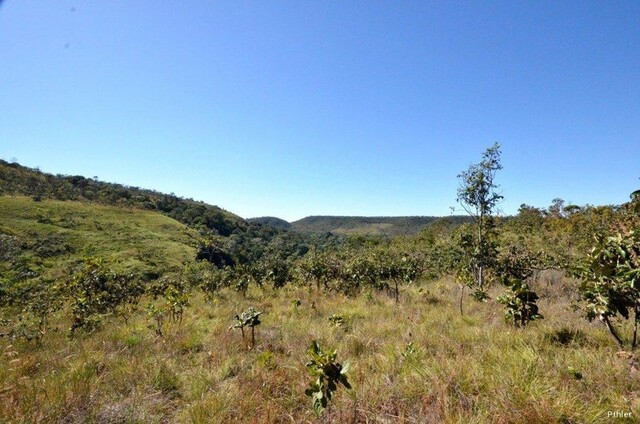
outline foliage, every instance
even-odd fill
[[[638,346],[637,330],[640,312],[640,233],[630,232],[607,237],[597,236],[595,245],[578,272],[582,280],[580,287],[580,293],[586,304],[587,317],[590,321],[596,318],[603,321],[620,347],[624,347],[625,339],[615,325],[612,319],[619,316],[628,320],[633,314],[633,332],[630,344],[632,350]]]
[[[320,252],[316,250],[311,250],[298,264],[298,270],[301,275],[303,280],[313,282],[315,282],[316,287],[319,291],[322,285],[326,290],[328,287],[328,283],[339,276],[339,269],[334,258],[324,252]]]
[[[539,313],[537,303],[536,303],[539,298],[537,294],[529,288],[528,284],[519,279],[512,279],[507,286],[509,290],[498,297],[497,301],[505,306],[505,318],[508,322],[512,322],[515,327],[525,327],[531,321],[544,318]]]
[[[355,235],[391,237],[416,235],[422,230],[441,218],[437,217],[427,216],[392,217],[365,217],[343,216],[310,216],[291,223],[292,228],[305,234],[323,234],[346,235],[351,236]],[[462,216],[454,216],[450,218],[459,222],[466,222],[469,218]]]
[[[420,275],[422,271],[420,260],[414,255],[410,255],[406,253],[396,252],[387,252],[386,256],[378,258],[380,261],[378,265],[379,275],[382,280],[391,281],[394,283],[394,299],[397,304],[399,301],[399,284],[409,284],[415,281]]]
[[[314,339],[307,353],[311,356],[311,359],[306,365],[308,372],[315,380],[309,383],[309,388],[305,390],[305,394],[312,398],[312,403],[314,411],[318,416],[322,415],[331,400],[334,393],[340,384],[350,391],[351,386],[348,380],[347,375],[350,366],[348,361],[344,362],[344,365],[337,362],[337,350],[324,352]]]
[[[342,326],[346,323],[345,319],[342,315],[336,314],[332,314],[328,319],[331,323],[337,327],[341,327]]]
[[[155,300],[162,297],[162,305],[157,305],[152,302],[148,303],[146,308],[148,316],[154,320],[156,325],[155,328],[156,334],[163,335],[162,328],[165,317],[169,317],[171,321],[181,323],[184,310],[189,304],[189,298],[188,289],[182,280],[178,280],[167,277],[163,277],[147,285],[146,292]]]
[[[142,285],[130,275],[121,275],[105,270],[99,260],[87,259],[83,267],[76,271],[68,281],[64,289],[71,304],[73,320],[71,331],[73,332],[79,329],[93,330],[105,316],[117,313],[119,308],[126,305],[134,305],[138,303],[140,297],[143,293]]]
[[[480,292],[484,291],[485,271],[493,265],[496,256],[495,247],[495,222],[492,216],[495,206],[504,198],[496,191],[498,187],[495,183],[495,177],[498,170],[502,169],[500,158],[500,145],[496,143],[484,152],[481,162],[470,165],[468,169],[459,174],[460,184],[457,201],[474,220],[474,235],[462,240],[462,246],[468,256],[468,262],[464,265],[467,269],[466,274],[471,276]]]
[[[253,348],[255,345],[255,327],[261,323],[259,316],[263,313],[259,311],[250,306],[247,310],[243,311],[240,315],[236,314],[234,317],[237,322],[228,329],[240,328],[243,340],[245,339],[244,327],[251,327],[251,343],[249,348]]]
[[[216,245],[216,240],[212,239],[201,239],[198,242],[196,257],[196,261],[205,260],[219,268],[223,268],[226,266],[234,266],[235,262],[229,253],[222,248]]]

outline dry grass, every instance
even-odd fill
[[[303,423],[307,422],[372,423],[549,423],[553,422],[582,423],[610,422],[606,411],[625,411],[640,417],[640,378],[631,372],[627,361],[617,357],[615,347],[601,326],[589,323],[569,307],[570,301],[558,288],[547,287],[555,294],[539,302],[546,319],[523,329],[513,329],[504,323],[499,304],[480,304],[466,298],[464,317],[457,312],[457,285],[447,280],[404,289],[399,306],[381,292],[352,299],[336,295],[320,295],[306,289],[291,287],[277,292],[252,289],[247,298],[226,290],[212,303],[195,293],[182,324],[167,324],[164,338],[155,335],[142,311],[125,323],[112,319],[96,333],[69,339],[64,331],[48,333],[40,345],[24,341],[0,340],[0,421],[21,423],[44,422],[145,423],[176,422],[213,423]],[[351,394],[340,389],[322,421],[314,416],[304,389],[310,380],[306,372],[307,348],[314,338],[323,346],[337,347],[339,360],[349,359],[352,365],[349,377],[355,389]],[[264,312],[257,334],[257,346],[249,352],[238,331],[229,331],[233,315],[250,305]],[[341,314],[346,322],[339,327],[327,320],[333,314]],[[63,316],[55,323],[61,328],[69,328]],[[300,298],[302,306],[294,307],[291,300]]]

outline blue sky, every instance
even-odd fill
[[[506,201],[500,205],[504,214],[514,214],[521,203],[547,207],[555,196],[577,204],[619,204],[640,185],[640,2],[634,1],[499,1],[320,1],[67,1],[5,0],[0,8],[0,157],[53,173],[78,174],[203,200],[246,217],[270,215],[292,220],[312,215],[447,215],[456,203],[457,174],[479,160],[483,151],[497,141],[503,145],[503,169],[497,178]]]

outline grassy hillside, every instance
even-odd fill
[[[83,176],[56,175],[0,160],[0,195],[25,195],[37,200],[44,199],[86,201],[115,206],[126,206],[159,212],[193,228],[205,229],[223,236],[228,236],[235,231],[246,231],[248,226],[246,221],[239,217],[218,207],[189,199],[185,199],[172,194],[164,194],[151,190],[100,181],[96,178],[87,178]]]
[[[439,217],[424,217],[420,216],[410,217],[361,217],[339,216],[311,216],[291,223],[293,229],[308,234],[330,232],[336,234],[349,235],[353,234],[370,235],[385,235],[390,236],[409,235],[413,235],[417,234],[428,225],[440,219]],[[454,216],[447,218],[459,223],[470,221],[467,217]]]
[[[22,266],[44,276],[59,277],[85,257],[100,257],[115,271],[150,277],[166,272],[177,271],[186,263],[195,261],[195,231],[172,219],[156,212],[127,207],[119,207],[83,202],[48,200],[36,201],[24,196],[0,196],[0,232],[3,250],[8,257],[0,265],[15,272]]]

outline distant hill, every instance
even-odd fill
[[[329,232],[335,234],[348,235],[352,234],[397,236],[402,235],[413,235],[418,233],[424,228],[430,224],[441,219],[441,217],[423,216],[395,217],[361,217],[339,216],[311,216],[291,223],[293,229],[306,234],[323,233]],[[468,216],[449,216],[448,219],[455,223],[461,223],[470,221]]]
[[[255,218],[251,218],[247,219],[248,222],[255,223],[259,224],[273,227],[287,230],[292,228],[292,224],[287,221],[280,218],[274,217],[257,217]]]
[[[177,263],[202,258],[210,259],[196,248],[213,249],[229,255],[236,264],[254,263],[271,255],[285,258],[303,256],[312,246],[319,247],[331,246],[339,242],[339,237],[310,237],[304,234],[282,229],[283,223],[274,221],[276,225],[264,225],[258,222],[251,222],[218,207],[201,202],[147,189],[100,181],[96,178],[44,173],[39,170],[0,160],[0,206],[14,212],[0,221],[0,264],[2,260],[3,237],[17,235],[24,252],[21,258],[29,256],[33,243],[38,243],[39,232],[32,237],[27,231],[28,227],[38,228],[42,224],[64,222],[79,222],[95,212],[98,217],[102,210],[111,210],[107,225],[98,220],[95,225],[76,237],[71,252],[104,258],[108,256],[108,249],[100,249],[101,244],[109,247],[110,240],[103,240],[99,243],[91,243],[92,239],[101,240],[101,236],[112,237],[116,242],[121,237],[137,237],[137,227],[132,228],[127,221],[131,216],[144,233],[151,232],[168,242],[159,249],[170,248],[175,235],[165,237],[161,230],[145,228],[145,218],[153,222],[164,218],[169,226],[189,227],[191,242],[185,243],[189,249],[164,256],[145,253],[140,258],[150,258],[149,266],[121,264],[132,264],[137,254],[126,254],[114,262],[114,268],[144,274],[155,272],[153,262],[158,264],[157,268],[163,272],[177,270]],[[27,215],[23,221],[29,224],[21,231],[14,233],[22,221],[8,218],[20,215],[21,209],[11,207],[12,202],[19,202]],[[126,245],[113,250],[131,253]],[[160,245],[153,236],[149,242],[149,246]],[[96,245],[95,250],[85,251],[84,246]],[[43,233],[53,228],[44,225]],[[136,252],[147,252],[139,246]],[[54,237],[51,242],[54,246],[58,240]],[[38,211],[38,215],[34,218],[32,211]],[[50,242],[46,237],[45,244]],[[92,235],[95,229],[96,237]]]
[[[159,212],[193,228],[205,228],[222,236],[228,236],[235,232],[247,230],[248,223],[238,216],[212,205],[151,190],[100,181],[94,178],[58,174],[54,175],[13,163],[0,160],[0,195],[19,195],[28,196],[37,201],[45,199],[68,201],[86,201],[99,203],[104,205],[132,207]]]

